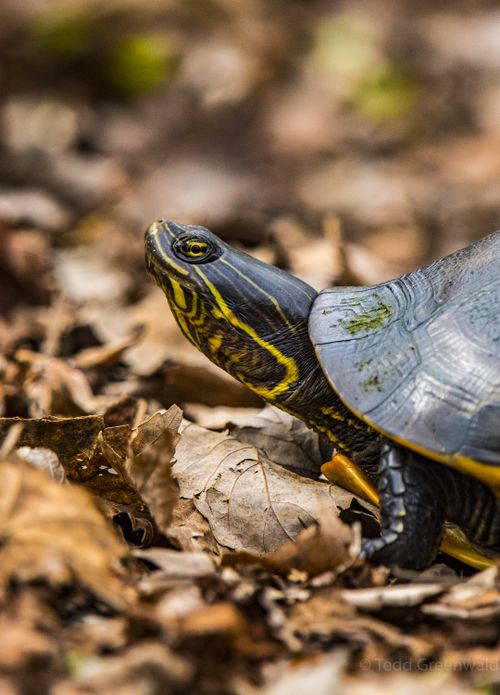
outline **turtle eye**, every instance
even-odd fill
[[[208,240],[197,238],[181,238],[174,240],[173,249],[176,255],[182,260],[190,262],[203,262],[211,260],[219,255]]]

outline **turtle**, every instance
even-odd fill
[[[183,335],[215,363],[268,402],[297,417],[329,440],[335,449],[361,468],[379,489],[381,525],[380,537],[363,539],[361,556],[374,562],[416,570],[428,568],[437,554],[445,522],[459,527],[473,546],[494,557],[500,553],[500,244],[498,231],[452,254],[391,281],[371,286],[333,287],[319,292],[289,273],[235,249],[206,228],[162,219],[152,224],[145,234],[146,268],[164,292]]]

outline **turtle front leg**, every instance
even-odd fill
[[[391,566],[396,565],[404,568],[423,569],[431,564],[438,550],[443,530],[445,515],[445,504],[439,493],[433,474],[429,474],[432,467],[424,458],[409,450],[388,443],[383,446],[380,459],[378,486],[381,510],[381,538],[364,540],[361,556]]]

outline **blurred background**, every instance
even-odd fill
[[[167,305],[144,273],[142,231],[159,216],[204,224],[226,239],[296,273],[318,288],[335,283],[371,283],[393,277],[500,228],[500,5],[486,0],[444,2],[283,0],[2,0],[0,11],[0,338],[4,353],[23,345],[63,355],[127,336],[139,325],[145,326],[140,344],[127,353],[128,367],[145,378],[169,360],[187,360],[185,342],[157,324],[169,320]]]

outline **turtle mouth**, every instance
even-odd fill
[[[169,237],[167,237],[162,229],[162,220],[152,224],[145,233],[145,255],[146,267],[149,272],[154,275],[161,275],[170,274],[174,271],[174,267]]]
[[[159,262],[158,261],[150,250],[148,250],[145,256],[145,265],[147,272],[151,275],[156,278],[158,275],[162,274],[162,270],[159,266]],[[165,271],[163,268],[163,274]]]
[[[145,244],[145,263],[146,269],[155,279],[159,276],[167,274],[169,267],[165,261],[159,255],[156,245],[157,243],[154,237],[150,234],[150,230],[146,231]]]
[[[161,222],[155,222],[149,226],[145,233],[145,241],[146,257],[154,259],[158,261],[160,256],[160,248],[163,248],[160,240],[160,236],[162,232],[161,227]]]

